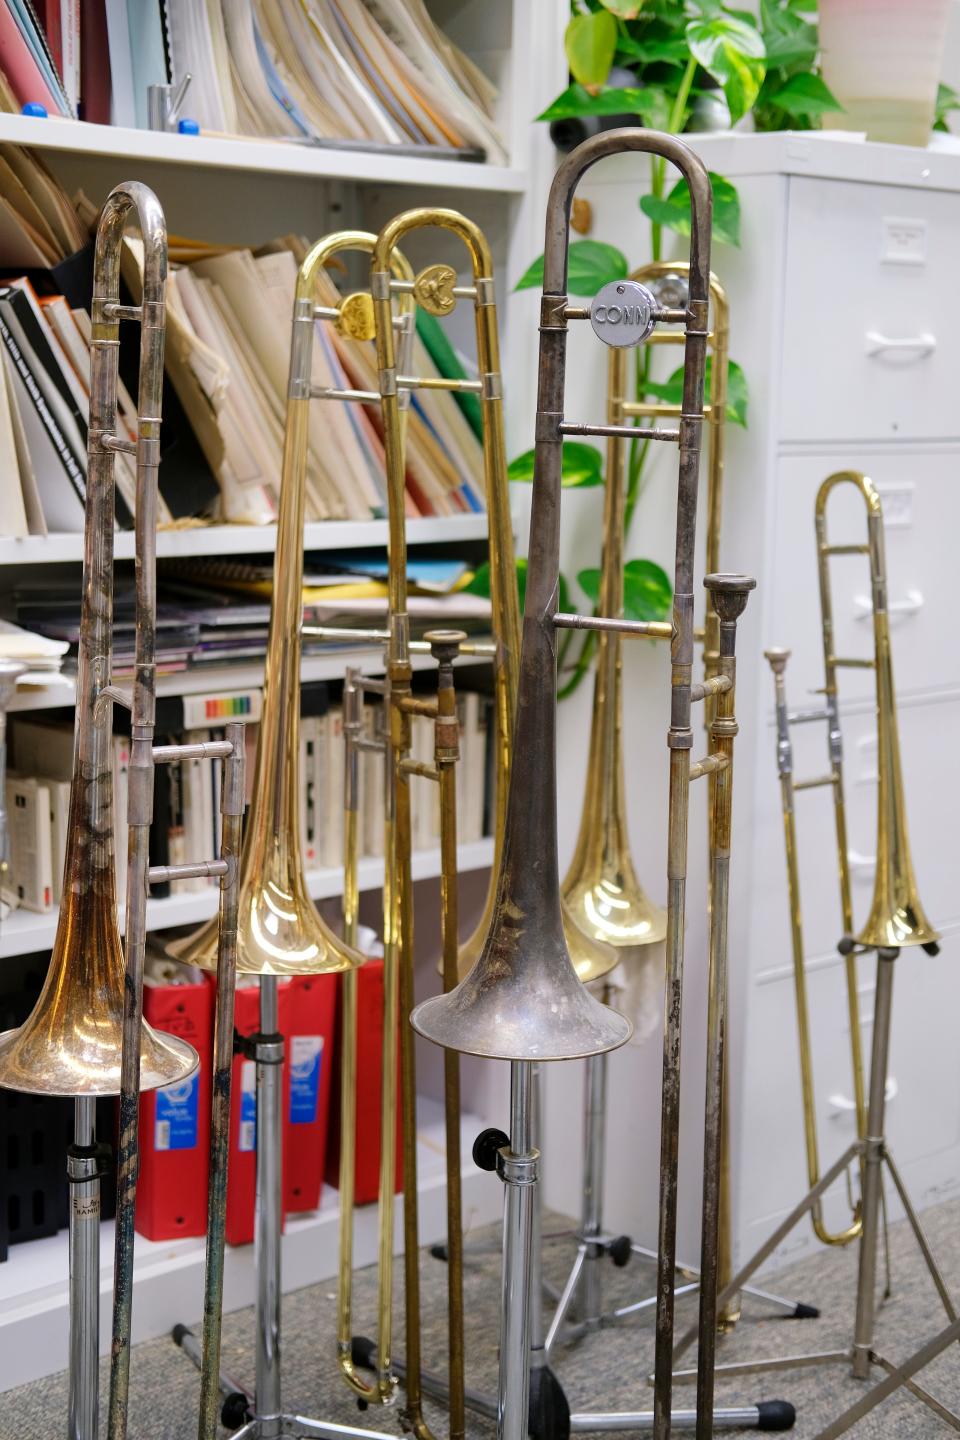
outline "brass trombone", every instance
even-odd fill
[[[673,137],[637,130],[616,130],[593,137],[564,159],[553,181],[547,207],[534,482],[515,743],[516,763],[511,778],[493,924],[474,969],[452,993],[422,1002],[412,1014],[417,1032],[448,1049],[511,1061],[511,1134],[484,1132],[474,1149],[475,1159],[506,1182],[498,1435],[517,1440],[526,1434],[529,1386],[530,1278],[538,1156],[533,1141],[531,1070],[535,1062],[599,1055],[627,1041],[630,1022],[595,999],[578,981],[564,938],[557,850],[556,795],[556,632],[567,627],[672,640],[666,1026],[664,1052],[660,1233],[654,1433],[664,1440],[670,1425],[682,977],[688,789],[691,778],[709,775],[715,788],[712,877],[710,1000],[701,1332],[715,1328],[716,1224],[729,853],[735,628],[753,582],[742,577],[707,577],[721,618],[720,674],[710,682],[693,686],[693,562],[707,326],[711,195],[708,177],[699,159]],[[678,429],[652,428],[649,439],[680,445],[673,625],[557,613],[561,452],[565,435],[634,436],[632,427],[570,423],[563,418],[567,322],[586,319],[608,345],[637,345],[662,321],[685,325],[684,407]],[[571,307],[566,290],[570,208],[577,182],[596,160],[626,150],[664,156],[688,180],[692,207],[689,298],[682,310],[661,307],[646,287],[625,280],[602,288],[590,307]],[[709,757],[691,765],[691,705],[710,696],[717,698]],[[706,1436],[712,1426],[712,1347],[703,1346],[704,1381],[697,1400]]]
[[[809,1191],[720,1294],[719,1303],[734,1294],[808,1213],[818,1238],[830,1245],[860,1240],[856,1312],[852,1345],[847,1349],[768,1360],[747,1369],[850,1362],[854,1378],[868,1379],[875,1364],[890,1377],[820,1432],[819,1440],[833,1440],[902,1384],[958,1430],[960,1419],[911,1380],[912,1375],[957,1337],[957,1314],[885,1139],[885,1107],[894,966],[901,951],[913,945],[936,955],[939,938],[920,902],[911,861],[901,769],[891,651],[882,509],[879,495],[868,477],[853,470],[827,476],[816,494],[815,521],[825,679],[823,706],[790,712],[784,679],[789,652],[779,648],[766,651],[775,682],[777,754],[786,849],[791,932],[798,1019]],[[837,947],[845,963],[855,1083],[857,1138],[821,1175],[817,1148],[794,803],[797,791],[830,787],[834,803],[842,934]],[[950,1323],[943,1333],[896,1367],[875,1353],[875,1287],[881,1217],[884,1166],[896,1189]],[[838,674],[849,667],[874,671],[878,764],[877,856],[874,891],[868,918],[858,930],[853,915],[846,835]],[[873,653],[870,658],[837,655],[829,562],[836,557],[866,557],[869,566],[873,617]],[[856,957],[875,950],[877,967],[868,1099],[864,1115],[862,1063],[860,1059]],[[827,530],[829,497],[842,486],[852,486],[865,502],[867,534],[863,543],[832,543]],[[828,739],[828,769],[824,775],[798,781],[793,778],[792,725],[824,721]],[[828,1232],[821,1216],[821,1197],[856,1163],[861,1173],[861,1196],[846,1232]],[[692,1329],[679,1341],[678,1356],[698,1337]]]
[[[180,1082],[196,1069],[195,1050],[178,1037],[155,1032],[142,1018],[147,886],[173,878],[220,876],[220,969],[228,992],[235,912],[235,862],[241,820],[243,748],[241,727],[231,726],[228,741],[202,746],[154,746],[155,682],[155,542],[167,261],[166,227],[159,203],[148,187],[133,181],[113,189],[100,215],[95,242],[87,489],[74,762],[63,894],[50,966],[41,995],[23,1026],[0,1037],[0,1084],[10,1089],[75,1098],[74,1142],[67,1155],[70,1196],[70,1360],[68,1432],[72,1440],[95,1440],[98,1433],[99,1271],[100,1180],[106,1156],[95,1135],[95,1097],[120,1095],[116,1234],[108,1434],[114,1440],[126,1435],[140,1091]],[[165,867],[148,867],[148,842],[155,765],[200,753],[226,762],[222,859]],[[115,457],[120,451],[136,456],[136,642],[132,692],[111,682]],[[129,770],[126,931],[121,945],[116,905],[111,765],[112,706],[118,702],[131,710],[131,758]],[[116,435],[119,323],[124,319],[141,324],[137,441]],[[140,231],[144,253],[143,296],[139,305],[119,304],[120,259],[125,230],[132,218]]]
[[[420,209],[398,216],[377,236],[350,231],[321,243],[328,255],[350,248],[371,254],[370,291],[347,296],[337,307],[313,306],[310,318],[333,322],[354,339],[376,341],[378,389],[308,388],[315,397],[380,406],[384,432],[389,542],[388,625],[382,632],[307,626],[303,633],[365,645],[386,644],[386,679],[377,682],[350,670],[344,690],[346,765],[344,922],[348,940],[357,931],[357,760],[360,749],[381,749],[385,760],[384,1037],[381,1107],[379,1294],[375,1384],[368,1386],[357,1370],[351,1314],[356,1000],[355,984],[345,976],[341,1137],[341,1236],[337,1358],[348,1384],[365,1400],[391,1401],[396,1384],[391,1352],[393,1208],[397,1041],[399,1033],[401,1133],[403,1151],[406,1344],[404,1423],[425,1440],[431,1435],[422,1414],[414,1050],[407,1018],[413,1002],[413,968],[410,778],[414,774],[440,783],[444,962],[447,983],[454,982],[456,949],[454,769],[457,747],[451,722],[452,661],[456,653],[487,653],[491,647],[465,644],[460,632],[433,632],[422,641],[410,640],[406,594],[405,419],[411,393],[420,387],[477,392],[483,419],[485,471],[491,530],[509,523],[503,454],[499,367],[492,259],[479,227],[452,210]],[[458,1064],[452,1056],[445,1070],[450,1322],[450,1428],[453,1438],[464,1434]],[[461,298],[473,300],[481,381],[449,380],[410,374],[414,305],[445,317]],[[470,260],[474,283],[462,287],[450,265],[431,265],[414,277],[399,248],[409,233],[426,228],[443,228],[462,240]],[[437,698],[427,702],[411,695],[411,654],[430,649],[439,664]],[[382,694],[387,717],[383,740],[361,738],[359,704],[363,689]],[[430,767],[410,758],[410,725],[415,713],[435,720],[435,763]]]

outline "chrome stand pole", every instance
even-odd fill
[[[497,1427],[498,1440],[525,1440],[528,1424],[531,1329],[531,1290],[538,1191],[538,1154],[533,1141],[534,1128],[533,1067],[529,1062],[511,1062],[510,1101],[510,1140],[497,1155],[497,1171],[504,1184],[504,1214],[500,1349]]]
[[[69,1440],[97,1440],[99,1419],[99,1312],[100,1172],[95,1133],[96,1099],[87,1096],[75,1098],[74,1141],[68,1152],[67,1172],[70,1189],[69,1238]]]
[[[852,1362],[852,1374],[862,1380],[870,1377],[875,1314],[875,1292],[883,1166],[886,1086],[892,1013],[893,966],[899,951],[887,949],[877,952],[877,979],[875,993],[869,1099],[862,1174],[862,1230],[859,1248],[859,1268]]]
[[[284,1044],[278,1029],[278,985],[276,977],[264,975],[260,981],[260,1032],[255,1042],[256,1084],[256,1204],[255,1259],[258,1286],[256,1316],[255,1396],[259,1436],[264,1440],[272,1440],[282,1434],[280,1329],[282,1281],[281,1238],[282,1214],[282,1067]]]

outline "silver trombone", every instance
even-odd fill
[[[692,684],[694,548],[708,315],[711,188],[704,166],[681,141],[632,128],[595,135],[565,158],[555,175],[547,205],[535,461],[515,746],[493,921],[477,964],[454,991],[416,1006],[412,1020],[418,1033],[450,1050],[511,1061],[510,1135],[492,1129],[479,1136],[473,1155],[482,1168],[496,1169],[505,1184],[498,1429],[501,1440],[521,1440],[527,1431],[532,1252],[539,1156],[533,1142],[532,1068],[539,1062],[603,1054],[624,1044],[632,1031],[627,1019],[594,999],[577,980],[563,933],[556,817],[556,635],[563,628],[588,628],[621,635],[670,639],[672,658],[666,1008],[665,1015],[655,1409],[650,1424],[659,1440],[670,1434],[683,956],[688,792],[691,779],[708,775],[714,790],[715,823],[711,837],[710,1001],[700,1333],[712,1336],[716,1317],[716,1279],[732,750],[736,727],[733,708],[735,626],[754,581],[742,576],[709,576],[707,582],[720,618],[721,642],[717,676],[701,684]],[[564,419],[566,340],[570,320],[589,320],[599,338],[613,347],[641,343],[662,322],[685,325],[684,405],[678,429],[651,428],[649,439],[680,446],[673,624],[558,613],[562,443],[566,435],[633,435],[632,427],[576,423]],[[625,281],[603,287],[588,307],[571,306],[567,293],[569,214],[577,183],[594,162],[625,150],[662,156],[680,169],[692,198],[689,298],[680,312],[662,308],[644,285]],[[691,705],[710,696],[716,701],[709,756],[691,765]],[[702,1345],[696,1433],[707,1437],[713,1430],[712,1345]]]
[[[119,1094],[120,1106],[108,1440],[123,1440],[127,1429],[140,1093],[187,1079],[199,1063],[194,1048],[179,1038],[153,1031],[142,1016],[147,894],[150,883],[199,876],[220,877],[220,979],[218,1031],[232,1026],[232,959],[236,928],[235,883],[243,798],[243,727],[231,724],[226,741],[197,746],[154,746],[155,688],[155,549],[167,262],[166,226],[160,204],[147,186],[131,181],[112,190],[99,219],[95,244],[88,465],[74,763],[63,895],[48,976],[36,1006],[22,1026],[0,1037],[0,1085],[10,1089],[75,1098],[74,1142],[68,1151],[70,1276],[69,1440],[98,1440],[100,1182],[107,1158],[94,1130],[96,1097]],[[179,866],[149,867],[148,846],[155,766],[199,754],[225,762],[221,858]],[[136,457],[136,641],[132,690],[113,684],[111,677],[115,456],[119,451]],[[131,710],[125,941],[121,944],[116,901],[111,766],[112,707],[116,702]],[[119,326],[125,320],[140,322],[138,433],[135,442],[116,435]],[[142,304],[119,303],[121,248],[129,220],[136,221],[145,251]],[[215,1101],[214,1134],[226,1145],[224,1100]]]

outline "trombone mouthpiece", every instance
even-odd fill
[[[764,651],[764,655],[776,675],[781,675],[785,672],[786,666],[791,654],[789,649],[782,647],[770,647]]]

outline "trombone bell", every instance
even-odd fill
[[[101,932],[96,941],[84,936],[84,955],[62,951],[59,965],[52,964],[44,987],[31,1015],[19,1028],[0,1035],[0,1087],[22,1092],[66,1097],[115,1095],[120,1094],[123,1008],[123,960],[118,937]],[[172,1035],[155,1031],[144,1020],[141,1025],[141,1090],[150,1090],[178,1083],[192,1074],[200,1061],[189,1043]]]
[[[437,1044],[462,1053],[513,1061],[543,1061],[579,1058],[615,1049],[627,1042],[633,1029],[627,1018],[600,1002],[585,989],[570,958],[559,913],[551,933],[534,936],[522,925],[522,916],[501,910],[479,958],[469,975],[450,993],[421,1002],[413,1012],[412,1023],[417,1033]]]

